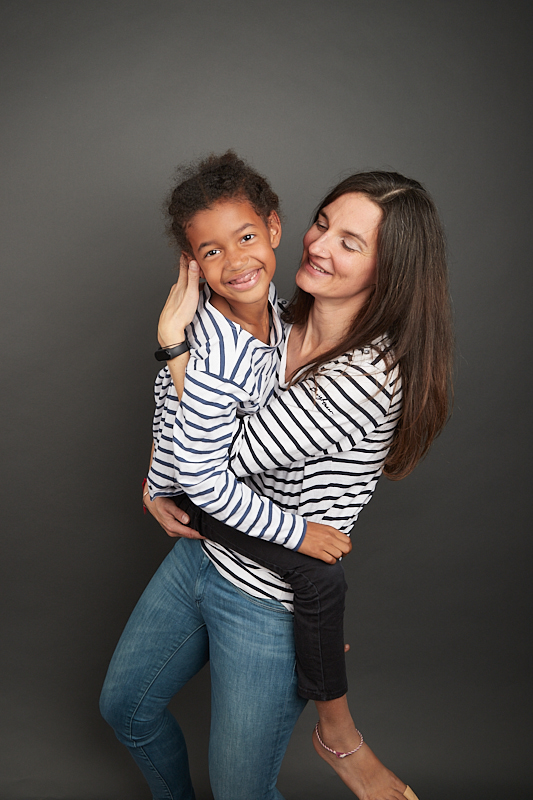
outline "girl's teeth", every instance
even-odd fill
[[[252,272],[241,278],[236,279],[233,281],[231,281],[231,283],[238,284],[240,284],[251,281],[256,275],[257,274],[257,270],[253,272]]]

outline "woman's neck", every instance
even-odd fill
[[[343,339],[353,320],[354,314],[353,305],[346,307],[341,304],[324,303],[316,299],[310,310],[307,321],[302,325],[293,325],[287,346],[287,356],[286,379],[291,379],[297,371],[307,364],[316,360],[319,356],[337,346]]]

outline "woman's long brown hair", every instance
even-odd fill
[[[377,243],[377,285],[366,304],[354,319],[342,342],[309,364],[299,379],[317,374],[323,364],[357,348],[367,347],[385,335],[390,349],[386,354],[389,371],[398,364],[402,381],[402,411],[384,467],[384,474],[394,480],[400,480],[412,471],[446,423],[450,407],[453,352],[453,340],[444,235],[435,205],[422,185],[397,173],[376,171],[355,174],[345,179],[328,194],[320,204],[314,218],[315,223],[321,210],[346,193],[362,193],[379,206],[383,215],[379,227]],[[314,297],[298,288],[283,315],[286,321],[304,326],[314,301]]]

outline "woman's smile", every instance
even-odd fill
[[[314,263],[311,259],[307,259],[307,260],[304,265],[307,269],[313,272],[316,272],[328,275],[329,274],[331,274],[325,270]]]

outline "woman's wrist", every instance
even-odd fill
[[[142,482],[142,491],[143,489],[142,499],[143,513],[146,513],[147,509],[147,502],[149,503],[151,502],[149,494],[149,490],[147,482],[148,478],[144,478]],[[148,499],[146,502],[146,497]]]

